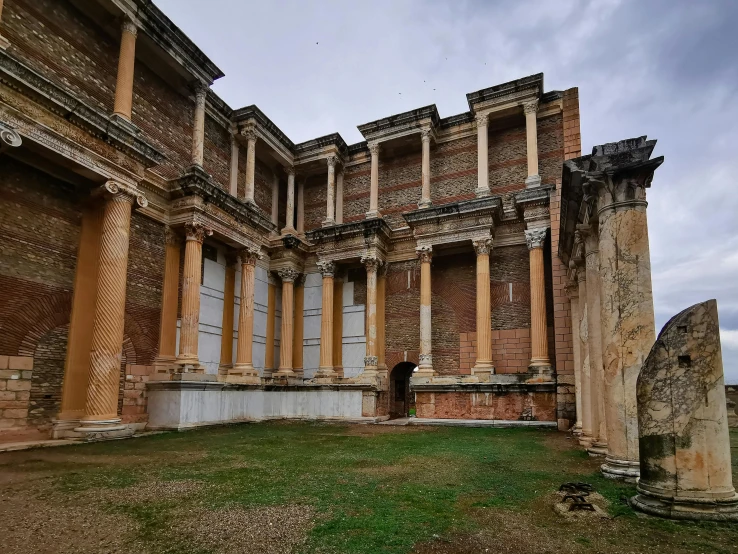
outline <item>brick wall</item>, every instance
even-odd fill
[[[31,390],[32,386],[33,358],[29,357],[5,356],[0,354],[0,433],[25,429],[28,425],[28,409]]]
[[[31,384],[28,420],[31,425],[41,428],[47,428],[60,409],[61,403],[61,393],[67,347],[67,340],[69,325],[65,324],[50,331],[40,339],[33,354],[33,372]]]
[[[528,392],[523,390],[498,394],[493,393],[445,392],[416,392],[416,417],[423,418],[473,419],[517,421],[554,421],[556,417],[556,399],[554,393],[546,392]]]
[[[309,231],[315,229],[320,228],[322,223],[326,216],[327,198],[327,172],[326,174],[312,175],[307,178],[304,187],[305,200],[304,205],[304,223],[305,231]],[[352,221],[346,218],[346,196],[344,196],[344,222]],[[344,180],[344,194],[346,194],[346,180]],[[367,210],[368,208],[368,195],[367,197]],[[363,219],[363,213],[359,219]]]

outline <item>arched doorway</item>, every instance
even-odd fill
[[[401,362],[394,367],[390,373],[389,379],[390,391],[390,418],[397,418],[408,417],[410,409],[414,403],[412,400],[412,394],[410,390],[410,379],[416,366],[413,362]]]

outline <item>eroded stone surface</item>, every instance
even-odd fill
[[[671,319],[663,329],[644,364],[638,380],[637,391],[641,479],[638,485],[638,494],[633,500],[634,507],[651,514],[679,519],[705,519],[738,521],[738,498],[733,487],[724,382],[716,300],[710,300],[690,307]]]

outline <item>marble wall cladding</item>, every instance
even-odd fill
[[[353,289],[351,294],[348,298],[351,303],[347,305],[344,301],[343,314],[343,338],[342,342],[344,377],[352,377],[356,376],[362,372],[364,368],[364,357],[366,353],[365,322],[365,305],[352,305],[353,301]],[[344,288],[344,300],[348,299]],[[351,282],[346,285],[354,285]]]
[[[320,273],[314,273],[305,275],[303,315],[303,366],[305,378],[312,378],[319,365],[320,355],[320,343],[322,303],[322,277]]]
[[[253,359],[252,363],[258,370],[261,376],[265,364],[266,346],[266,330],[267,314],[268,292],[268,276],[266,270],[257,266],[255,274],[255,296],[254,319]]]
[[[203,278],[200,290],[200,313],[198,343],[198,356],[201,363],[206,369],[206,373],[217,374],[220,361],[223,310],[224,302],[225,268],[225,250],[218,249],[217,262],[209,259],[203,259]]]

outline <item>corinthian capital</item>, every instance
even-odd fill
[[[376,156],[379,154],[380,146],[378,142],[374,141],[372,142],[368,142],[367,146],[372,156]]]
[[[416,248],[416,253],[422,264],[423,263],[430,263],[432,259],[432,246],[421,246]]]
[[[337,164],[338,160],[337,156],[333,155],[329,155],[326,159],[327,165],[329,169],[334,169]]]
[[[185,232],[187,241],[195,241],[201,244],[203,243],[205,236],[212,236],[212,230],[205,228],[205,226],[199,223],[189,223],[184,225]]]
[[[319,260],[316,265],[318,266],[319,270],[323,277],[334,277],[336,270],[336,266],[334,262],[325,260]]]
[[[382,265],[382,261],[377,257],[373,255],[365,255],[361,257],[361,263],[365,266],[367,271],[376,271]]]
[[[475,116],[476,126],[479,127],[486,127],[488,126],[489,118],[489,114],[478,114]]]
[[[493,241],[491,237],[483,237],[485,238],[473,239],[471,240],[477,255],[489,255],[492,249]]]
[[[196,106],[204,109],[207,92],[209,88],[209,84],[199,81],[193,86],[193,88],[195,95]]]
[[[536,113],[538,109],[538,99],[531,101],[523,104],[523,109],[525,114],[534,113]]]
[[[529,249],[543,248],[547,234],[548,228],[537,228],[539,229],[526,230],[525,233],[527,245]]]
[[[292,283],[296,280],[299,275],[298,271],[292,268],[284,268],[277,271],[277,272],[283,283],[288,282]]]
[[[422,143],[430,142],[432,134],[431,130],[428,128],[422,128],[420,132],[421,138]]]
[[[134,22],[130,18],[126,17],[121,21],[121,31],[124,33],[128,33],[134,36],[137,36],[137,28]]]
[[[256,141],[257,139],[256,131],[253,125],[248,126],[244,127],[240,130],[240,134],[249,141]]]
[[[254,247],[247,247],[239,251],[239,256],[242,264],[247,265],[255,265],[258,260],[264,258],[260,247],[256,246]]]

